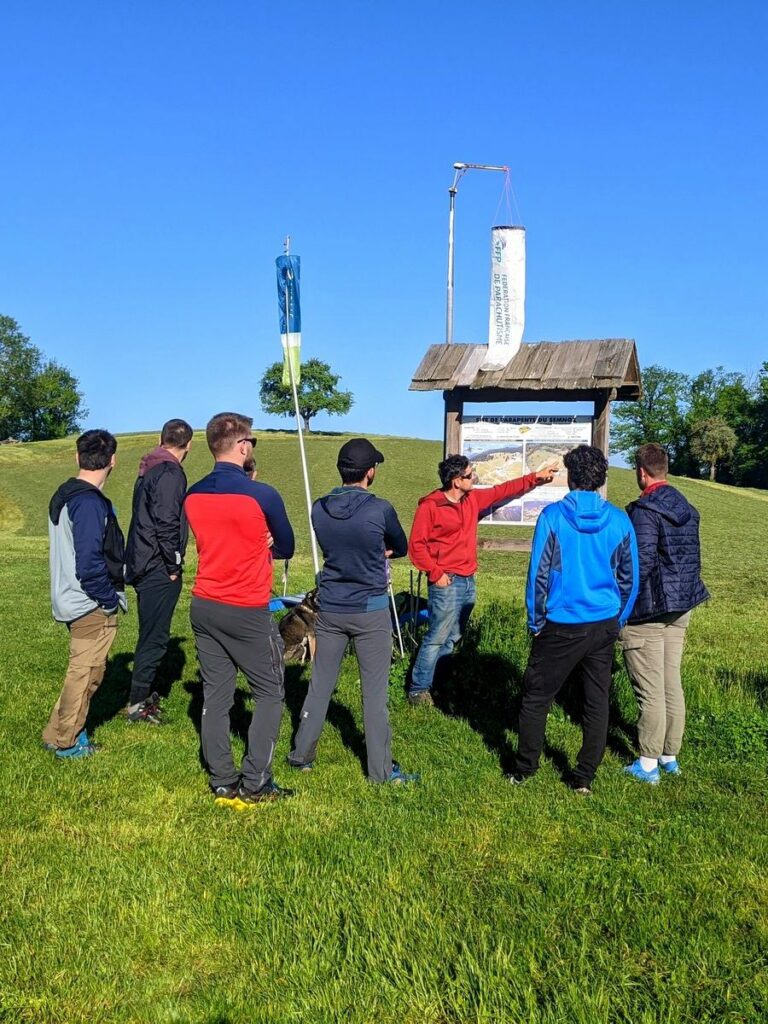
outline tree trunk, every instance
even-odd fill
[[[311,416],[306,415],[302,414],[303,427],[306,432],[311,432],[311,428],[310,424]]]
[[[710,464],[710,472],[709,479],[714,482],[716,477],[716,461],[717,460],[713,459]]]

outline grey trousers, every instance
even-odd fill
[[[653,759],[663,755],[675,756],[680,752],[685,724],[685,702],[680,670],[686,631],[691,615],[690,611],[665,615],[653,622],[624,626],[619,637],[627,669],[639,707],[638,734],[640,754]]]
[[[209,773],[211,787],[235,784],[241,775],[245,786],[251,790],[259,789],[271,780],[271,766],[282,714],[284,691],[283,642],[267,608],[245,608],[192,597],[190,616],[204,688],[204,703],[201,725],[202,754]],[[246,753],[239,773],[234,766],[230,736],[230,712],[234,703],[237,669],[243,671],[256,703],[248,732]]]
[[[319,612],[316,624],[316,650],[310,686],[302,708],[299,727],[290,759],[295,765],[314,761],[318,741],[324,725],[331,697],[336,687],[342,659],[349,640],[353,640],[360,670],[368,776],[373,781],[384,782],[392,772],[391,739],[387,704],[389,672],[392,653],[392,628],[389,609],[363,613]]]

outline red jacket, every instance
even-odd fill
[[[409,558],[418,569],[427,573],[429,581],[434,583],[445,573],[454,573],[461,576],[473,575],[477,569],[477,523],[488,511],[490,507],[521,496],[536,487],[536,473],[489,488],[470,490],[457,504],[449,501],[443,490],[436,490],[420,499],[412,526],[409,542]]]

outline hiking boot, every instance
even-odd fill
[[[290,797],[294,795],[295,791],[291,789],[281,787],[273,780],[271,780],[259,789],[254,791],[248,789],[242,782],[237,791],[237,800],[241,803],[247,806],[263,802],[268,802]]]
[[[682,770],[677,760],[675,758],[674,760],[666,762],[659,761],[659,769],[665,773],[671,775],[680,775]]]
[[[624,767],[624,773],[641,782],[653,785],[657,785],[660,781],[660,774],[658,765],[649,771],[647,771],[643,768],[639,759],[637,759],[631,764]]]
[[[223,785],[210,788],[214,796],[214,801],[216,805],[224,806],[227,805],[235,805],[238,801],[238,790],[239,786],[237,782],[230,785]]]
[[[315,763],[314,760],[307,762],[301,762],[293,761],[289,754],[286,758],[286,762],[290,768],[304,772],[310,772],[313,768]]]
[[[393,762],[391,774],[386,778],[382,784],[406,785],[420,782],[420,773],[405,773],[397,762]]]
[[[161,719],[162,711],[159,702],[159,695],[154,691],[150,696],[143,701],[132,711],[126,711],[126,717],[129,722],[136,723],[142,723],[150,725],[159,725],[163,724]]]
[[[410,705],[414,707],[419,706],[434,707],[434,701],[429,690],[410,692],[407,697],[407,700]]]

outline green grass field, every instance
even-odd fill
[[[135,607],[123,618],[105,682],[92,708],[91,726],[104,750],[86,762],[59,764],[40,748],[40,732],[59,690],[66,661],[67,631],[52,621],[48,596],[46,510],[51,492],[73,469],[73,443],[0,447],[0,523],[2,858],[0,1020],[11,1022],[141,1022],[207,1024],[343,1022],[409,1024],[670,1024],[768,1021],[768,801],[766,795],[768,716],[768,505],[763,494],[676,480],[702,513],[704,577],[714,597],[694,615],[683,667],[690,714],[682,777],[648,788],[624,777],[620,768],[632,756],[635,707],[625,674],[617,661],[610,744],[590,799],[578,798],[562,784],[561,773],[578,748],[581,731],[561,705],[550,716],[543,768],[532,783],[515,790],[503,778],[516,744],[514,723],[527,649],[522,606],[526,554],[482,553],[478,610],[434,711],[407,707],[399,682],[403,667],[394,667],[391,702],[395,757],[423,777],[417,789],[372,788],[363,777],[361,713],[355,661],[347,658],[314,773],[289,776],[284,760],[307,681],[307,670],[288,668],[286,710],[275,760],[277,781],[297,787],[296,799],[240,814],[213,806],[197,754],[201,692],[188,620],[189,574],[160,688],[169,689],[168,724],[160,730],[129,725],[115,714],[126,698],[136,631]],[[283,492],[298,535],[290,589],[309,586],[311,567],[296,440],[284,433],[265,433],[257,451],[260,475]],[[381,437],[386,460],[376,490],[393,501],[408,529],[416,499],[435,485],[438,443]],[[107,488],[127,529],[136,462],[153,438],[120,437],[117,469]],[[317,435],[308,440],[314,492],[333,486],[339,436]],[[612,469],[609,496],[622,506],[636,494],[632,473]],[[241,751],[250,703],[243,689],[232,718],[236,748]],[[210,460],[199,437],[186,466],[191,481],[208,471]],[[407,586],[408,565],[395,567],[396,586]]]

